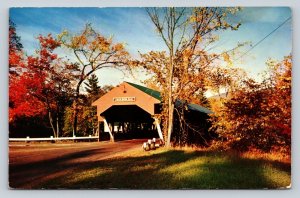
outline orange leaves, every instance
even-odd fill
[[[164,104],[163,109],[163,113],[172,112],[172,106],[173,103],[179,98],[187,101],[191,101],[199,103],[203,105],[205,102],[205,98],[203,95],[206,89],[205,84],[206,79],[210,77],[207,71],[217,64],[218,60],[222,59],[222,53],[216,54],[209,52],[208,47],[219,38],[217,36],[217,30],[222,29],[231,29],[235,26],[227,21],[232,13],[228,12],[227,8],[200,7],[191,9],[173,8],[162,10],[154,8],[147,11],[150,17],[168,50],[168,52],[155,53],[151,52],[141,57],[143,65],[153,77],[153,82],[160,85],[163,89],[162,101]],[[230,83],[226,74],[217,79],[223,82],[225,85]],[[223,55],[224,61],[231,65],[232,63],[229,54],[225,53]],[[172,121],[172,113],[168,116]],[[164,114],[166,118],[169,114]],[[168,131],[170,136],[171,130]],[[226,16],[222,14],[226,12]]]
[[[192,58],[193,52],[192,50],[188,49],[187,49],[183,51],[182,55],[183,57],[182,56],[183,62],[183,66],[185,69],[186,71],[186,67],[187,68],[191,58]]]
[[[184,59],[187,58],[191,57],[193,55],[193,51],[190,49],[185,49],[182,54]]]
[[[102,36],[98,35],[96,39],[95,40],[97,41],[98,45],[98,49],[103,52],[109,52],[111,47],[112,42],[111,38],[108,39]]]
[[[230,58],[228,54],[229,53],[223,53],[223,59],[227,62],[231,61],[230,60]]]
[[[258,83],[251,79],[245,80],[244,78],[242,86],[238,87],[238,89],[231,93],[231,97],[226,99],[223,103],[223,108],[214,108],[215,112],[212,118],[214,128],[221,131],[221,135],[231,141],[233,146],[239,149],[256,148],[265,150],[269,150],[277,146],[288,148],[290,147],[291,137],[291,83],[287,80],[291,79],[291,73],[289,72],[291,68],[291,57],[287,57],[285,60],[275,65],[271,71],[274,72],[271,76],[273,81],[266,79],[262,83]],[[241,140],[237,140],[240,136]]]
[[[93,38],[89,38],[89,42],[85,44],[88,48],[89,50],[96,51],[98,50],[104,53],[109,52],[111,49],[112,40],[110,39],[108,39],[100,35],[97,35],[97,36]]]
[[[234,65],[233,64],[233,62],[232,62],[230,57],[228,53],[226,53],[226,52],[222,54],[224,61],[230,66]]]
[[[117,43],[117,44],[113,46],[113,50],[116,51],[123,51],[124,49],[124,45],[120,43]]]
[[[72,34],[66,30],[59,34],[58,38],[65,47],[69,48],[74,51],[81,52],[85,54],[84,56],[89,57],[93,60],[93,58],[97,58],[102,54],[108,54],[118,52],[124,52],[125,50],[123,45],[119,43],[118,43],[114,45],[112,43],[112,38],[107,38],[103,36],[99,33],[94,30],[90,24],[87,24],[82,32],[78,34]]]
[[[87,39],[84,35],[80,35],[78,36],[73,36],[71,39],[71,45],[69,45],[73,48],[79,48],[85,46],[87,43]]]
[[[125,50],[124,45],[120,43],[113,44],[112,36],[108,38],[102,35],[94,29],[91,24],[87,24],[81,33],[73,34],[67,31],[63,31],[58,37],[62,44],[62,46],[66,48],[71,51],[75,55],[75,59],[73,63],[68,65],[66,67],[76,69],[69,75],[75,78],[74,82],[75,92],[73,112],[74,113],[73,122],[73,130],[76,134],[77,129],[77,125],[78,113],[77,109],[80,105],[78,96],[82,95],[80,92],[82,84],[86,79],[96,71],[107,67],[120,69],[121,70],[130,70],[135,64],[130,58],[129,53]]]
[[[128,61],[129,57],[128,53],[125,49],[124,45],[120,43],[113,44],[112,37],[107,38],[96,31],[92,28],[91,24],[87,24],[83,30],[83,31],[78,34],[73,34],[67,31],[63,31],[58,37],[63,46],[71,50],[75,53],[78,62],[81,67],[90,67],[94,70],[103,65],[104,66],[106,62],[112,63],[124,61],[125,62],[119,65],[124,65]]]
[[[292,72],[291,74],[292,68],[292,56],[288,56],[284,58],[284,60],[279,63],[277,63],[275,69],[276,67],[275,74],[275,80],[274,78],[275,83],[275,87],[276,91],[274,93],[275,97],[273,97],[273,100],[276,105],[280,110],[281,112],[281,116],[280,116],[283,121],[282,123],[284,127],[282,127],[282,133],[291,136],[291,82]]]
[[[9,65],[10,67],[17,66],[20,64],[21,64],[22,59],[22,55],[23,55],[21,52],[13,51],[9,53]]]
[[[206,8],[203,7],[199,8],[195,8],[191,13],[188,19],[188,22],[192,24],[193,29],[197,30],[198,29],[202,30],[199,32],[202,36],[207,34],[207,33],[222,29],[227,30],[225,29],[237,30],[241,24],[239,23],[235,24],[229,22],[228,18],[236,14],[240,9],[238,8]]]
[[[40,44],[42,48],[48,49],[52,51],[56,48],[60,46],[61,45],[59,41],[53,38],[51,34],[49,34],[46,36],[39,35],[38,38]]]

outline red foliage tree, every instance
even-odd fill
[[[25,63],[24,56],[22,49],[23,47],[20,41],[20,37],[17,34],[16,30],[16,26],[13,21],[9,20],[9,122],[13,121],[17,116],[24,116],[28,117],[37,115],[43,112],[41,110],[43,105],[38,100],[28,93],[27,85],[31,83],[33,85],[40,85],[40,83],[32,83],[34,82],[27,83],[28,76],[27,78],[25,73],[23,77],[19,76],[21,73]]]
[[[14,121],[16,117],[20,116],[31,117],[37,115],[44,114],[45,112],[44,108],[44,104],[35,97],[28,92],[29,89],[36,90],[40,90],[39,84],[40,85],[42,84],[36,80],[31,78],[26,75],[22,76],[18,78],[16,78],[10,83],[9,100],[9,120],[10,122]],[[30,88],[29,85],[33,85]]]
[[[68,74],[72,69],[76,68],[64,63],[53,51],[61,44],[50,35],[44,36],[39,35],[38,39],[40,44],[40,49],[37,50],[35,56],[29,56],[24,63],[19,65],[22,71],[11,83],[10,90],[10,121],[13,121],[16,116],[32,116],[40,114],[48,114],[49,122],[53,131],[54,136],[57,137],[59,132],[59,125],[64,99],[66,99],[65,94],[70,90],[70,79]]]

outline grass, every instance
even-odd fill
[[[290,163],[276,160],[264,158],[245,157],[237,154],[227,153],[205,152],[189,150],[175,150],[159,149],[157,150],[148,152],[138,151],[131,151],[119,156],[109,159],[78,166],[72,173],[62,177],[55,178],[40,184],[34,188],[45,188],[47,189],[58,188],[79,189],[77,188],[116,189],[262,189],[287,188],[291,182],[291,176]]]

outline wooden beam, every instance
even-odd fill
[[[113,142],[114,142],[114,137],[110,128],[105,118],[103,119],[104,121],[104,123],[107,128],[108,128],[110,136],[110,141]]]
[[[156,126],[160,139],[164,141],[163,135],[161,130],[160,123],[158,119],[159,118],[154,117],[155,122]]]
[[[100,130],[101,124],[100,120],[99,122],[98,120],[98,125],[96,133],[96,136],[98,136],[98,143],[100,140],[100,132],[101,128]]]

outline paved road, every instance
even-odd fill
[[[35,186],[40,182],[42,182],[65,175],[69,172],[71,172],[79,166],[83,166],[89,163],[95,162],[113,157],[127,151],[141,148],[142,143],[146,140],[137,139],[133,140],[126,140],[113,143],[105,142],[94,142],[88,143],[84,142],[80,143],[59,143],[55,144],[47,143],[31,143],[26,145],[25,143],[10,143],[9,148],[9,184],[11,188],[31,188]]]

